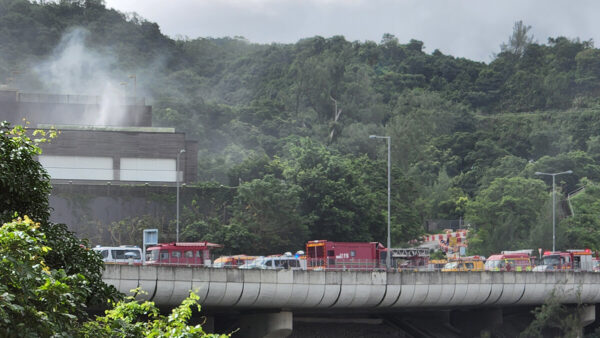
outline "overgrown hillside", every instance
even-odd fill
[[[426,53],[422,41],[399,42],[392,34],[383,34],[382,41],[347,41],[343,36],[306,38],[294,44],[258,45],[240,38],[170,38],[161,34],[160,27],[137,16],[106,9],[100,0],[35,3],[22,0],[0,0],[0,78],[23,91],[56,91],[40,74],[40,64],[51,62],[67,51],[65,36],[82,27],[81,46],[95,57],[102,57],[110,78],[124,83],[123,92],[147,96],[153,106],[155,125],[174,126],[200,142],[199,166],[201,179],[238,188],[234,201],[224,201],[227,216],[197,214],[191,204],[184,213],[189,238],[217,240],[241,251],[272,251],[299,246],[308,239],[385,241],[386,213],[386,141],[369,139],[371,134],[392,136],[392,241],[398,246],[420,234],[426,219],[465,219],[477,232],[472,250],[486,254],[502,249],[551,246],[550,179],[533,173],[573,170],[574,174],[557,177],[559,196],[600,179],[600,51],[589,41],[556,37],[544,43],[533,43],[527,26],[517,22],[508,41],[489,64],[453,57],[437,51]],[[568,209],[559,208],[561,233],[600,227],[597,216],[582,220],[566,218]],[[559,247],[591,246],[600,250],[600,242],[589,243],[574,235],[559,237]],[[74,64],[83,75],[96,71]],[[131,84],[134,73],[137,87]]]

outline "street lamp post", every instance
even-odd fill
[[[128,76],[128,77],[133,79],[134,83],[134,97],[138,96],[137,95],[136,89],[137,85],[137,78],[135,74],[132,74]]]
[[[387,208],[387,248],[388,250],[386,256],[386,266],[388,270],[391,269],[391,225],[390,227],[391,221],[391,205],[390,201],[391,193],[391,136],[386,136],[370,135],[369,138],[376,139],[374,138],[387,139],[388,155],[387,162],[388,166],[387,170],[388,176],[388,185]]]
[[[176,164],[176,242],[179,242],[179,189],[179,160],[181,153],[185,153],[185,149],[181,149],[178,153],[177,155]]]
[[[553,229],[553,246],[552,251],[556,251],[555,245],[556,241],[556,222],[555,207],[556,203],[555,188],[555,177],[562,174],[571,174],[573,173],[572,169],[567,171],[557,173],[553,173],[535,172],[535,175],[543,175],[552,176],[552,181],[553,201],[552,207]]]

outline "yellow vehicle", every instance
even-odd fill
[[[443,269],[448,262],[448,260],[444,259],[438,259],[434,260],[430,260],[428,266],[429,270],[439,271],[439,270]]]
[[[447,263],[442,270],[446,272],[449,271],[484,271],[485,263],[485,258],[481,256],[470,256],[466,257],[462,257]]]
[[[235,268],[240,266],[244,264],[257,258],[256,256],[236,255],[234,256],[222,256],[216,259],[213,264],[213,267],[218,268]]]

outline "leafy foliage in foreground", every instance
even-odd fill
[[[39,146],[48,137],[53,137],[53,132],[31,131],[21,126],[11,127],[4,122],[0,126],[0,169],[0,221],[4,224],[0,229],[0,332],[2,336],[50,336],[54,334],[73,335],[80,322],[88,318],[87,306],[104,306],[109,301],[121,297],[114,287],[106,285],[102,280],[103,263],[101,258],[90,249],[87,241],[78,239],[64,224],[54,224],[49,221],[48,195],[50,191],[49,176],[35,157],[41,153]],[[23,218],[6,219],[12,215],[23,215]],[[34,215],[36,219],[29,219],[29,214]],[[33,139],[29,136],[39,136]]]
[[[138,303],[132,296],[125,301],[111,302],[114,307],[106,311],[106,315],[89,321],[84,321],[88,317],[86,304],[94,287],[82,273],[69,273],[62,269],[51,269],[45,259],[62,248],[54,248],[43,245],[48,241],[39,224],[25,216],[4,224],[0,228],[0,335],[4,337],[48,337],[53,336],[78,337],[226,337],[226,335],[206,334],[200,325],[188,325],[194,306],[199,311],[198,296],[193,293],[167,317],[161,316],[157,307],[151,302]],[[69,254],[66,251],[54,254]],[[95,295],[99,298],[107,295]]]
[[[0,127],[0,182],[0,222],[9,222],[14,215],[26,215],[38,223],[41,230],[44,234],[42,241],[44,246],[55,249],[44,255],[45,263],[50,269],[63,272],[68,276],[80,275],[85,277],[87,285],[80,295],[85,295],[84,303],[88,305],[106,305],[107,300],[116,299],[120,296],[114,287],[106,285],[102,280],[103,263],[100,257],[89,250],[89,243],[85,240],[80,239],[63,224],[54,224],[49,221],[50,216],[48,198],[51,189],[48,174],[35,157],[41,154],[40,144],[48,141],[57,136],[55,131],[31,130],[22,126],[10,127],[9,123],[1,122]]]
[[[26,216],[0,226],[0,332],[2,336],[51,336],[58,333],[70,335],[76,331],[78,318],[86,318],[86,301],[91,292],[90,284],[84,275],[78,273],[74,274],[68,274],[62,269],[51,269],[46,263],[45,259],[53,249],[45,245],[46,238],[40,227],[40,223],[35,223]]]
[[[231,335],[219,334],[206,334],[201,325],[188,325],[194,309],[200,312],[200,306],[197,302],[199,298],[193,291],[179,306],[173,309],[170,315],[163,316],[153,302],[137,302],[133,296],[116,303],[112,309],[106,311],[105,316],[97,317],[95,321],[86,322],[81,330],[82,336],[91,338],[128,337],[200,337],[227,337]]]
[[[27,134],[25,127],[21,126],[10,127],[8,123],[0,121],[0,221],[5,222],[11,220],[15,212],[21,215],[28,215],[35,220],[42,221],[49,219],[49,209],[48,198],[51,188],[48,174],[34,157],[42,153],[36,141],[31,139]]]

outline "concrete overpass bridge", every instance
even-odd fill
[[[199,295],[203,310],[216,316],[236,314],[240,316],[239,327],[253,330],[248,336],[285,336],[292,333],[293,324],[303,317],[319,321],[331,318],[335,322],[345,318],[359,320],[388,318],[392,316],[402,316],[408,313],[426,313],[436,316],[458,311],[472,317],[473,324],[494,325],[503,318],[502,309],[525,309],[529,313],[532,307],[542,304],[554,292],[561,302],[569,304],[595,304],[600,302],[600,273],[586,272],[405,272],[357,271],[246,270],[172,266],[145,266],[107,265],[102,279],[124,293],[139,287],[148,293],[145,298],[163,307],[178,306],[191,289]],[[584,325],[595,321],[595,306],[587,307]],[[428,336],[414,333],[409,336]]]

